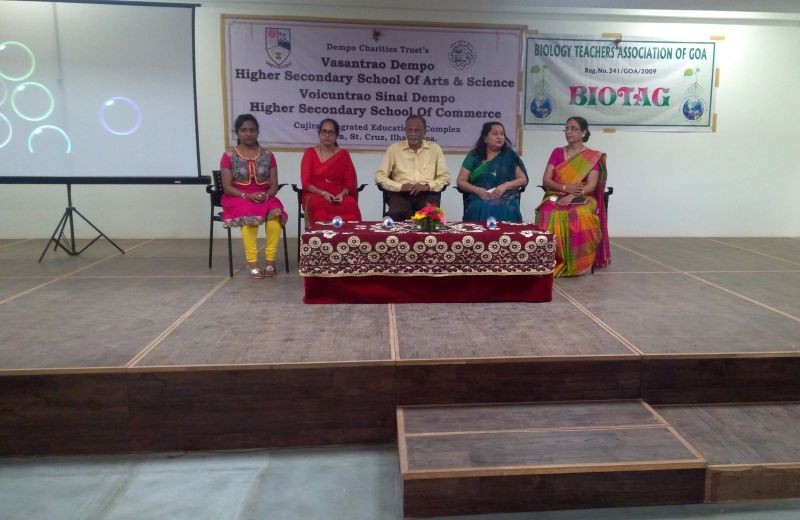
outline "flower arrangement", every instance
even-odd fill
[[[443,210],[433,204],[429,204],[415,213],[411,218],[412,221],[417,228],[422,231],[437,231],[446,225],[445,214]]]

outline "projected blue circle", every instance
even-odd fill
[[[18,85],[12,92],[11,97],[11,105],[16,114],[23,119],[30,121],[40,121],[48,117],[52,112],[55,105],[53,96],[49,90],[42,84],[35,82],[26,82]],[[20,93],[31,92],[35,90],[44,93],[47,98],[48,106],[41,115],[33,115],[24,113],[19,107],[17,98]]]
[[[102,104],[99,111],[99,118],[102,125],[107,131],[115,135],[123,136],[132,134],[140,128],[142,120],[141,112],[137,104],[127,97],[112,97]]]
[[[30,48],[20,42],[12,41],[0,42],[0,77],[12,81],[21,81],[28,78],[33,72],[36,66],[35,57]],[[26,55],[30,62],[26,70],[19,75],[14,75],[7,70],[3,70],[6,66],[4,56],[9,55],[8,61],[12,62],[17,61],[11,54],[14,48],[20,48]]]
[[[12,137],[13,131],[12,126],[10,122],[6,116],[0,113],[0,121],[2,121],[7,129],[7,135],[5,139],[0,143],[0,149],[7,145],[10,141]]]
[[[8,97],[8,88],[4,80],[0,78],[0,106],[2,106],[7,99]]]
[[[69,137],[65,131],[58,127],[53,125],[44,125],[39,127],[38,127],[32,131],[28,138],[28,148],[30,153],[34,153],[33,145],[33,141],[34,137],[40,135],[46,130],[51,130],[61,134],[66,142],[66,152],[68,155],[71,151],[71,141]]]

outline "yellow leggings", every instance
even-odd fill
[[[264,251],[266,260],[272,262],[276,259],[278,245],[282,229],[280,222],[280,216],[266,221],[265,220],[266,240]],[[249,264],[256,263],[258,259],[257,237],[258,231],[258,225],[242,225],[241,230],[246,260]]]

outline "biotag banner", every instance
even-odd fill
[[[582,116],[593,126],[638,130],[675,131],[710,131],[712,127],[712,110],[714,98],[715,43],[670,41],[640,38],[606,38],[570,36],[539,35],[526,38],[524,123],[528,129],[562,127],[568,117]]]

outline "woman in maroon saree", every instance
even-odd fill
[[[319,125],[319,144],[305,150],[301,163],[301,179],[303,191],[302,201],[306,218],[306,229],[314,222],[324,221],[329,222],[337,215],[346,221],[361,221],[361,216],[357,201],[357,181],[356,172],[348,152],[338,146],[339,125],[334,119],[325,119]]]

